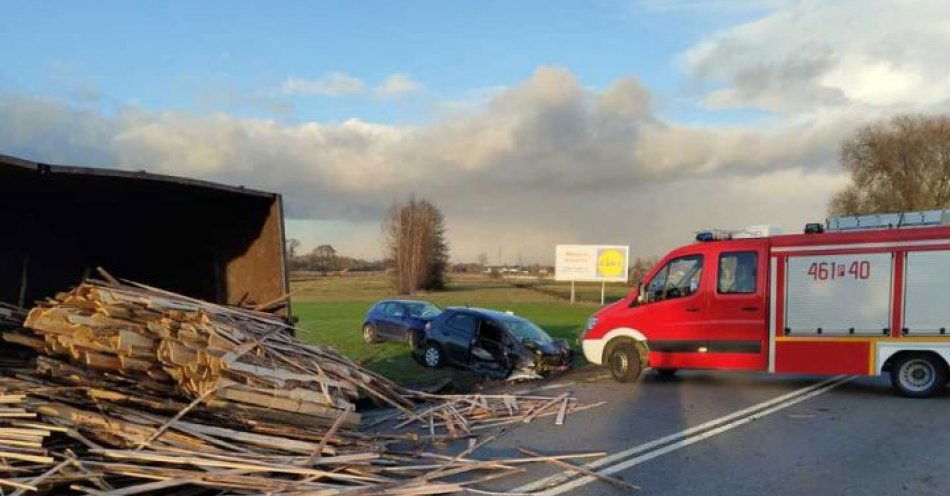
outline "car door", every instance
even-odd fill
[[[442,343],[446,358],[452,362],[459,365],[467,365],[469,362],[471,345],[474,339],[478,324],[478,318],[474,315],[464,312],[460,312],[448,318],[443,326],[440,326],[441,335],[439,339]]]
[[[711,278],[705,267],[704,253],[680,253],[673,256],[655,273],[644,287],[645,299],[634,308],[637,326],[648,338],[651,366],[659,368],[703,368],[707,366],[705,320],[707,288]]]
[[[716,368],[743,369],[764,369],[767,363],[767,321],[766,291],[768,280],[766,242],[760,241],[728,242],[720,243],[712,256],[716,259],[715,266],[716,276],[713,290],[709,292],[709,303],[706,314],[707,350]]]
[[[398,331],[400,310],[403,314],[405,309],[402,309],[402,305],[396,302],[388,302],[382,305],[382,311],[378,326],[378,331],[381,337],[388,339],[396,339]]]

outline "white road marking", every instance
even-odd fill
[[[825,392],[855,377],[836,376],[819,383],[802,388],[695,426],[596,460],[584,465],[584,468],[591,470],[624,460],[641,453],[646,453],[600,471],[601,474],[615,473],[614,468],[623,466],[621,470],[714,435],[739,426],[760,417],[791,406],[799,402]],[[572,489],[596,480],[590,477],[583,477],[565,484],[561,483],[578,474],[572,471],[565,471],[510,490],[515,493],[531,492],[556,484],[560,484],[540,494],[553,495]],[[682,440],[651,452],[651,450],[677,440]],[[707,431],[692,437],[688,437],[703,431]]]

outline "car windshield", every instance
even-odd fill
[[[501,320],[505,327],[520,340],[532,340],[541,343],[547,343],[553,340],[545,331],[535,324],[528,320],[522,318],[512,317]]]
[[[430,318],[434,317],[440,313],[441,309],[435,305],[427,302],[411,302],[406,304],[409,314],[414,317],[421,318]]]

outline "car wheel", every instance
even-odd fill
[[[666,381],[671,380],[676,376],[677,369],[667,368],[659,368],[655,370],[659,379]]]
[[[363,338],[366,343],[377,343],[379,340],[375,327],[371,323],[366,323],[363,327]]]
[[[946,363],[936,357],[928,354],[908,354],[899,358],[892,366],[890,372],[892,384],[899,393],[908,397],[922,398],[932,396],[944,387],[947,381]]]
[[[629,344],[620,344],[610,352],[608,359],[608,363],[610,371],[616,381],[626,383],[635,381],[641,375],[641,368],[639,354],[633,345]]]
[[[431,368],[436,368],[442,365],[443,359],[441,350],[439,346],[433,343],[429,343],[424,349],[422,359],[424,365]]]

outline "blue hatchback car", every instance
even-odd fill
[[[439,307],[429,302],[418,300],[383,300],[373,305],[365,315],[362,330],[364,339],[368,344],[386,340],[393,341],[405,342],[414,348],[424,334],[427,323],[439,315],[442,311]]]

